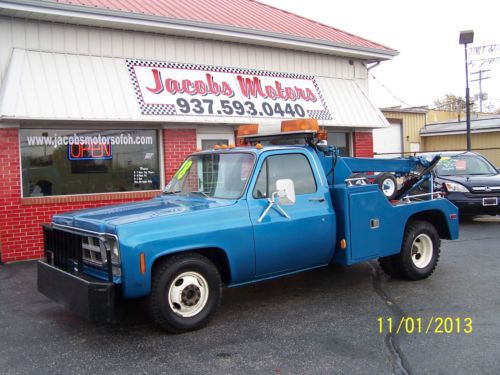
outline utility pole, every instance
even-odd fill
[[[479,78],[470,81],[473,82],[478,81],[479,83],[479,95],[478,93],[479,107],[480,107],[479,112],[482,113],[483,111],[483,106],[482,108],[483,100],[482,81],[490,78],[492,77],[483,77],[483,73],[489,72],[490,70],[491,69],[488,69],[484,70],[480,70],[476,72],[471,73],[471,75],[475,75],[478,74]]]

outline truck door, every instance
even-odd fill
[[[257,164],[256,175],[247,195],[250,215],[254,231],[256,262],[256,276],[270,275],[327,264],[331,259],[333,255],[335,241],[335,218],[328,190],[313,171],[312,165],[317,168],[306,154],[299,151],[291,153],[281,153],[269,155]],[[268,205],[268,199],[275,190],[276,180],[285,178],[293,180],[296,194],[296,204],[282,207],[291,218],[287,218],[273,207],[259,224],[258,220]]]

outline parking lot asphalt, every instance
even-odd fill
[[[222,304],[209,326],[199,331],[178,335],[169,335],[157,329],[148,319],[143,305],[127,306],[125,317],[115,325],[101,325],[82,320],[36,292],[36,267],[34,262],[0,265],[0,374],[82,374],[86,373],[131,374],[334,374],[340,373],[423,374],[500,374],[500,219],[481,218],[461,225],[461,239],[457,241],[443,241],[441,257],[436,272],[427,280],[412,282],[392,279],[382,274],[376,262],[369,262],[350,267],[334,266],[249,286],[225,290]],[[388,318],[403,326],[421,317],[422,333],[404,328],[397,334],[387,332]],[[454,319],[454,332],[460,321],[460,333],[440,333],[436,323],[425,333],[431,318],[435,322],[448,317]],[[472,333],[464,333],[465,317],[472,320]],[[381,334],[379,318],[385,323]]]

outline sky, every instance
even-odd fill
[[[370,78],[370,95],[379,107],[398,106],[434,106],[434,100],[448,94],[465,97],[465,61],[464,46],[459,44],[459,35],[461,30],[474,30],[474,41],[469,47],[496,44],[500,44],[500,0],[422,0],[418,1],[390,0],[306,0],[258,0],[264,3],[289,11],[382,44],[397,50],[401,53],[392,60],[385,61],[371,71],[377,80]],[[492,78],[483,80],[483,92],[487,92],[489,100],[483,103],[483,111],[488,106],[492,108],[500,108],[500,49],[495,54],[499,59],[488,66],[473,66],[469,68],[469,73],[482,69],[491,69],[484,75]],[[470,82],[471,97],[479,92],[478,82]],[[483,56],[469,56],[469,60],[481,58]],[[470,80],[478,77],[471,75]]]

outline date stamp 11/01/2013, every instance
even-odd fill
[[[379,334],[389,333],[400,334],[398,333],[407,334],[473,334],[473,319],[470,317],[453,317],[431,316],[430,318],[414,317],[402,317],[398,318],[388,317],[377,317]]]

